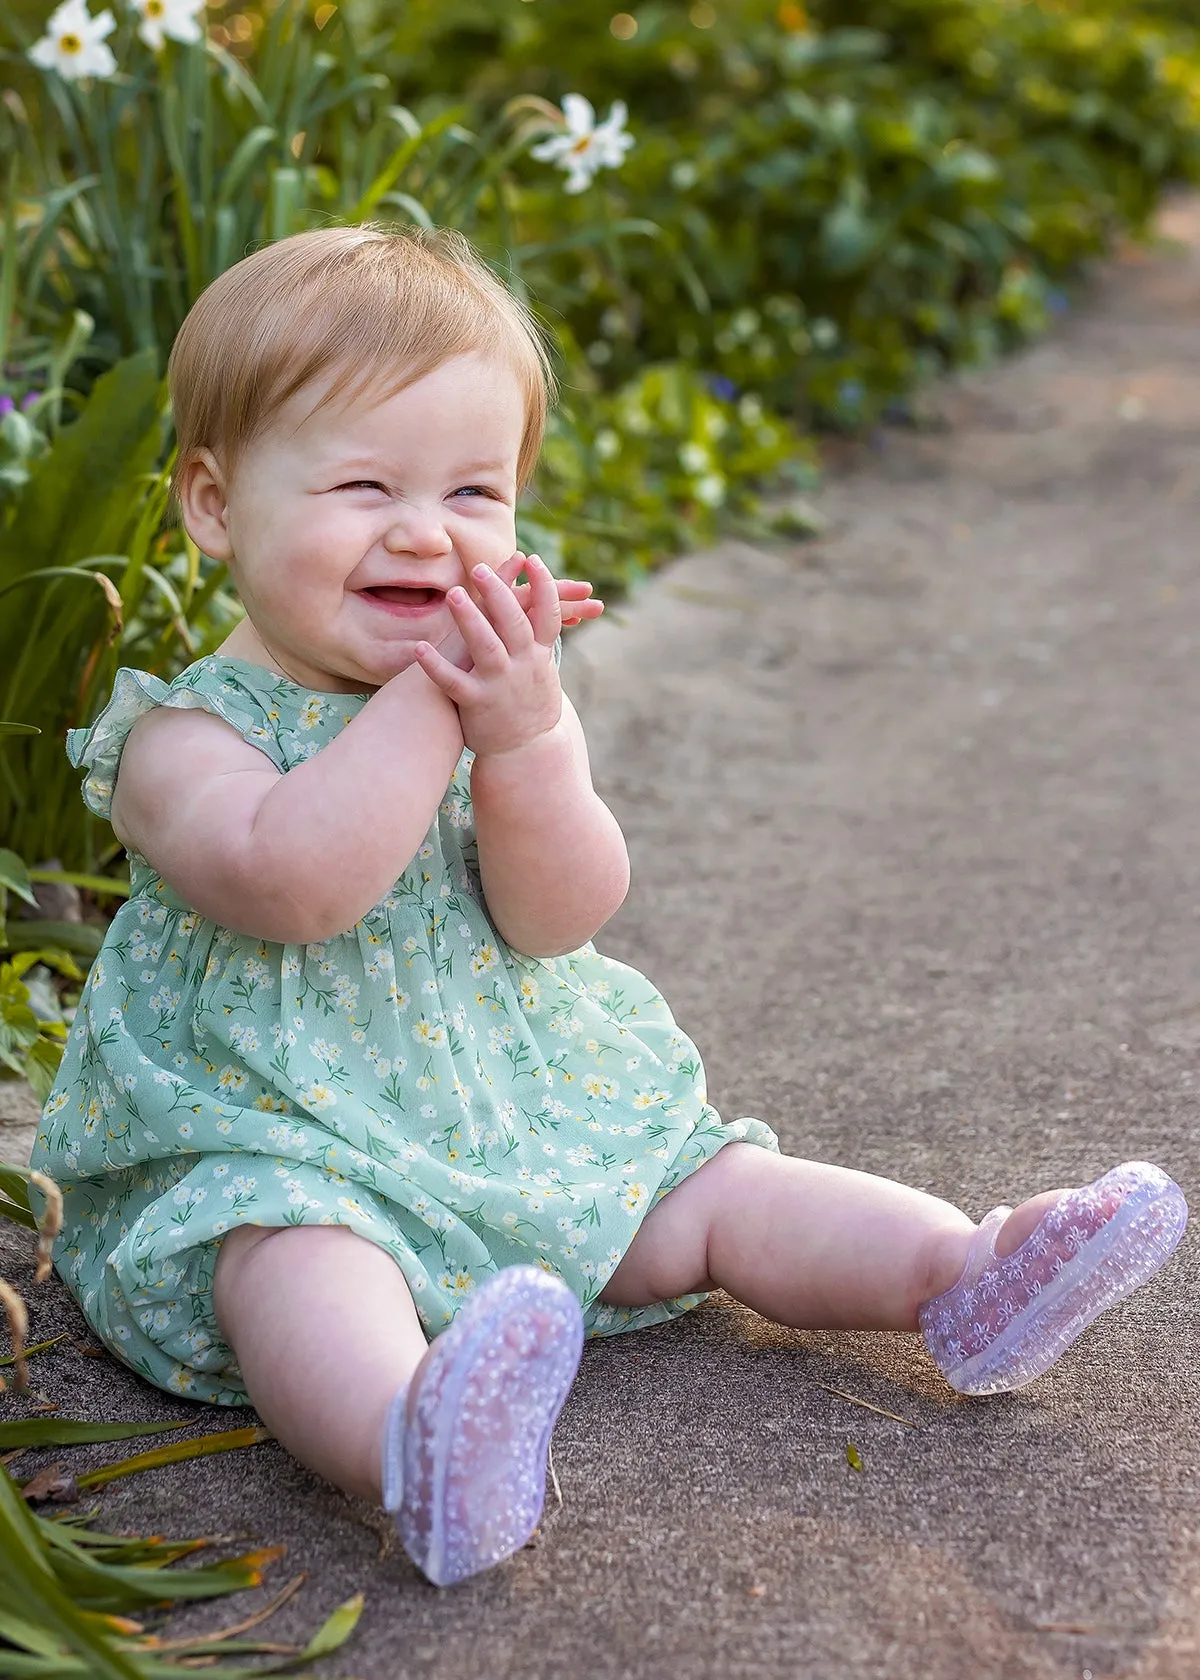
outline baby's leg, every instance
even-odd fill
[[[382,1249],[343,1227],[239,1228],[224,1240],[213,1283],[217,1322],[237,1356],[250,1398],[280,1441],[302,1461],[347,1491],[387,1504],[412,1561],[439,1586],[459,1581],[509,1556],[527,1541],[542,1512],[549,1437],[578,1365],[584,1332],[580,1305],[562,1281],[530,1266],[513,1266],[476,1287],[452,1323],[428,1348],[402,1271]]]
[[[602,1294],[605,1302],[633,1306],[718,1287],[773,1320],[797,1328],[914,1330],[919,1304],[950,1287],[961,1274],[976,1227],[965,1213],[924,1192],[857,1171],[777,1154],[749,1144],[733,1141],[652,1208]],[[1041,1215],[1026,1203],[1021,1234],[1012,1233],[1014,1247]]]
[[[214,1306],[220,1331],[235,1351],[252,1403],[277,1438],[296,1457],[347,1492],[381,1501],[381,1445],[386,1414],[395,1395],[411,1378],[426,1351],[426,1342],[403,1272],[383,1249],[343,1227],[300,1226],[278,1228],[240,1227],[222,1242],[214,1279]]]
[[[1178,1186],[1159,1168],[1145,1162],[1126,1162],[1083,1188],[1044,1193],[1015,1209],[997,1207],[978,1230],[962,1212],[921,1192],[858,1172],[776,1155],[732,1142],[653,1208],[605,1290],[605,1300],[628,1306],[720,1286],[773,1320],[798,1328],[921,1329],[931,1353],[952,1386],[967,1394],[997,1393],[1023,1386],[1047,1370],[1095,1318],[1152,1276],[1167,1260],[1183,1235],[1188,1209]]]

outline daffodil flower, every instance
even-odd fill
[[[564,190],[569,193],[577,193],[586,189],[601,168],[619,168],[627,150],[635,144],[634,137],[625,131],[627,108],[623,101],[614,102],[607,119],[597,126],[593,105],[582,95],[570,93],[563,97],[562,111],[567,132],[552,136],[532,148],[531,155],[537,160],[558,164],[568,175]]]
[[[42,69],[55,70],[66,79],[77,80],[93,77],[103,79],[111,77],[117,68],[116,60],[105,40],[115,27],[114,15],[106,10],[94,19],[88,12],[85,0],[64,0],[47,21],[46,33],[29,51],[29,58]]]
[[[141,20],[137,33],[148,48],[156,52],[161,49],[166,37],[186,44],[202,40],[203,31],[198,19],[205,9],[206,0],[132,0],[131,9]]]

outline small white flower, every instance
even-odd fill
[[[562,109],[566,132],[552,136],[532,148],[531,154],[535,159],[556,164],[568,174],[564,190],[573,194],[585,190],[601,168],[619,168],[626,152],[635,142],[633,136],[624,131],[628,108],[623,101],[615,101],[605,122],[597,126],[593,104],[581,95],[569,92],[563,98]]]
[[[41,68],[56,71],[66,79],[77,80],[91,77],[110,78],[117,69],[116,59],[104,40],[116,26],[113,14],[106,10],[94,19],[87,11],[86,0],[65,0],[48,19],[46,34],[29,51],[29,58]]]

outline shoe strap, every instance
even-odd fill
[[[1000,1230],[1013,1210],[1009,1205],[1000,1205],[987,1214],[979,1226],[972,1241],[964,1271],[957,1287],[971,1288],[988,1266],[996,1262],[995,1242]]]
[[[382,1473],[382,1501],[385,1511],[394,1515],[400,1508],[403,1497],[404,1438],[407,1424],[406,1408],[407,1404],[408,1384],[404,1384],[390,1402],[384,1425],[381,1451]]]

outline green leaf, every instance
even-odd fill
[[[0,1422],[0,1453],[27,1447],[51,1447],[118,1440],[188,1427],[196,1420],[189,1418],[143,1422],[98,1422],[52,1417],[38,1417]]]
[[[23,1068],[24,1076],[39,1101],[44,1104],[50,1095],[61,1064],[64,1045],[44,1035],[44,1028],[43,1032],[26,1053]]]
[[[24,1350],[23,1358],[27,1359],[56,1345],[67,1337],[65,1332],[57,1336],[42,1342],[28,1346]],[[9,1366],[15,1363],[15,1355],[0,1356],[0,1366]]]
[[[261,1427],[251,1427],[243,1429],[223,1431],[178,1442],[105,1465],[77,1477],[79,1488],[89,1488],[102,1485],[124,1476],[171,1463],[184,1461],[250,1446],[273,1438],[269,1430]]]
[[[85,923],[38,920],[8,924],[6,934],[7,947],[12,950],[32,950],[44,945],[57,945],[82,956],[93,957],[97,954],[103,941],[103,931],[98,927]]]
[[[7,1474],[0,1472],[0,1600],[21,1604],[23,1611],[42,1625],[54,1628],[64,1644],[86,1661],[89,1680],[146,1680],[133,1660],[95,1632],[64,1590],[52,1570],[46,1549],[46,1537],[51,1531],[48,1525],[40,1525],[28,1509]],[[15,1657],[6,1662],[9,1674],[39,1672],[37,1668],[19,1668]]]
[[[2,849],[0,853],[0,887],[6,887],[31,906],[37,908],[37,900],[32,890],[30,874],[23,860],[13,851]]]
[[[344,1644],[358,1623],[365,1602],[364,1595],[360,1592],[339,1606],[331,1615],[300,1654],[297,1662],[306,1663],[327,1655]]]
[[[846,1458],[849,1466],[854,1470],[860,1473],[863,1469],[863,1462],[858,1449],[853,1442],[848,1442],[846,1448]]]
[[[153,471],[161,448],[163,400],[156,350],[145,350],[116,364],[98,380],[78,419],[58,433],[50,449],[33,464],[28,483],[17,503],[16,516],[0,537],[0,580],[17,576],[36,566],[40,557],[52,555],[59,566],[98,555],[120,553],[132,511],[140,502],[135,489],[142,476]]]
[[[129,882],[112,877],[65,870],[45,869],[34,869],[29,871],[29,881],[36,883],[55,883],[70,884],[90,891],[99,896],[130,897],[131,889]]]

